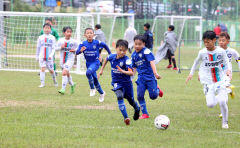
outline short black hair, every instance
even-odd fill
[[[85,34],[87,30],[92,30],[94,32],[93,28],[86,28],[84,32],[84,34]]]
[[[100,29],[101,29],[101,25],[99,24],[97,24],[96,23],[95,28]]]
[[[172,30],[170,31],[174,31],[175,27],[173,25],[169,25],[168,29],[169,28]]]
[[[44,29],[45,26],[49,26],[51,29],[51,25],[49,23],[45,23],[43,26]]]
[[[121,39],[119,39],[116,44],[116,48],[119,48],[117,47],[122,46],[126,48],[127,50],[128,48],[128,41]]]
[[[230,37],[228,33],[227,32],[223,32],[221,33],[220,33],[219,37],[224,37],[228,40],[230,40]]]
[[[214,40],[212,39],[216,38],[216,33],[212,31],[209,30],[205,32],[204,31],[202,39],[205,40],[203,39],[207,39]]]
[[[144,24],[144,25],[148,30],[150,28],[150,24],[148,23]]]
[[[53,22],[53,19],[49,17],[44,19],[46,20],[44,21],[48,21]]]
[[[63,27],[63,31],[62,29],[63,33],[67,31],[69,28],[72,32],[72,28],[69,26],[65,26],[67,27]]]
[[[137,35],[134,37],[134,41],[137,40],[139,40],[143,42],[144,43],[146,43],[146,39],[145,36],[141,35]]]

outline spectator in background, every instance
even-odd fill
[[[221,28],[219,23],[214,29],[213,31],[215,32],[216,36],[217,40],[218,39],[221,32]]]
[[[124,40],[127,40],[128,42],[128,49],[131,54],[132,52],[133,47],[134,49],[134,38],[137,34],[137,33],[133,25],[131,23],[128,28],[126,30],[124,34]]]
[[[221,32],[228,32],[228,30],[225,24],[220,24]]]
[[[96,24],[95,27],[95,34],[94,32],[95,36],[95,39],[100,41],[104,43],[108,42],[106,40],[106,38],[104,33],[101,29],[101,25],[100,24]],[[102,65],[103,59],[101,55],[102,49],[103,48],[99,48],[99,55],[100,53],[99,57],[100,65]]]
[[[151,24],[147,23],[145,24],[144,25],[144,29],[145,31],[144,36],[146,40],[145,47],[146,47],[152,51],[153,49],[153,33],[148,29],[150,29],[150,25]]]

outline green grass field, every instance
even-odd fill
[[[226,130],[221,128],[221,121],[218,117],[220,110],[218,105],[212,109],[207,108],[206,103],[201,84],[197,80],[197,73],[187,86],[185,80],[189,71],[183,71],[179,74],[171,70],[160,70],[159,73],[163,78],[157,82],[164,91],[164,97],[153,101],[149,99],[147,92],[145,95],[150,118],[145,120],[132,121],[133,110],[126,101],[128,113],[131,120],[131,126],[125,126],[122,115],[118,109],[117,100],[111,89],[110,69],[108,65],[99,81],[106,94],[105,100],[102,104],[98,102],[99,93],[93,97],[89,97],[89,88],[86,76],[73,74],[73,79],[77,84],[76,90],[75,94],[71,95],[69,85],[64,96],[57,93],[58,88],[54,88],[49,72],[46,76],[46,88],[37,88],[40,85],[38,73],[22,72],[12,72],[0,71],[0,147],[8,148],[19,147],[40,147],[49,148],[56,147],[60,148],[67,147],[94,148],[167,148],[176,147],[183,148],[224,147],[235,148],[240,147],[240,112],[239,108],[240,104],[240,100],[239,73],[234,73],[232,84],[236,86],[235,90],[237,94],[235,100],[229,99],[229,124],[230,128]],[[170,127],[165,131],[156,129],[153,123],[155,117],[160,114],[167,115],[170,119],[171,123]],[[158,69],[163,69],[167,64],[165,60],[158,65]],[[58,81],[61,86],[61,76],[58,76]],[[135,95],[136,97],[136,85],[134,82]]]

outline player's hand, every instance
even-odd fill
[[[161,76],[157,73],[155,74],[154,74],[156,78],[157,79],[161,79]]]
[[[200,81],[200,76],[198,74],[198,81]]]
[[[188,82],[188,81],[192,79],[192,75],[190,73],[186,80],[186,85]]]
[[[231,71],[229,70],[227,70],[226,74],[230,79],[231,81],[232,79]]]
[[[119,72],[123,73],[123,71],[118,65],[116,66]]]
[[[64,44],[62,45],[61,46],[62,49],[66,47],[65,46]]]
[[[86,50],[86,48],[87,47],[83,46],[80,51],[82,52]]]
[[[71,50],[68,51],[70,52],[75,52],[75,49],[71,49]]]
[[[99,78],[103,73],[103,71],[101,69],[100,72],[99,72],[97,77],[99,80]]]

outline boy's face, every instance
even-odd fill
[[[145,46],[145,43],[143,41],[139,40],[135,40],[134,43],[134,47],[136,51],[137,52],[141,51]]]
[[[94,34],[93,30],[89,30],[91,29],[87,30],[86,29],[85,36],[87,39],[88,40],[93,40]]]
[[[51,25],[52,27],[52,22],[48,20],[46,20],[45,23],[47,23]]]
[[[64,33],[65,36],[68,40],[70,38],[72,34],[72,30],[71,29],[67,29]]]
[[[203,42],[204,40],[204,44],[207,49],[207,50],[212,51],[216,48],[215,47],[216,38],[212,39],[214,40],[208,39],[204,39]]]
[[[225,38],[227,37],[219,37],[219,44],[221,48],[226,49],[227,49],[227,45],[229,44],[229,40],[227,39]]]
[[[51,27],[49,26],[45,26],[43,29],[44,33],[46,34],[50,34],[51,30]]]
[[[168,30],[168,31],[172,31],[169,27]]]
[[[144,29],[145,31],[148,30],[147,27],[144,26]]]
[[[117,55],[120,59],[121,58],[125,56],[127,52],[127,48],[123,46],[119,46],[117,49],[116,47]]]

